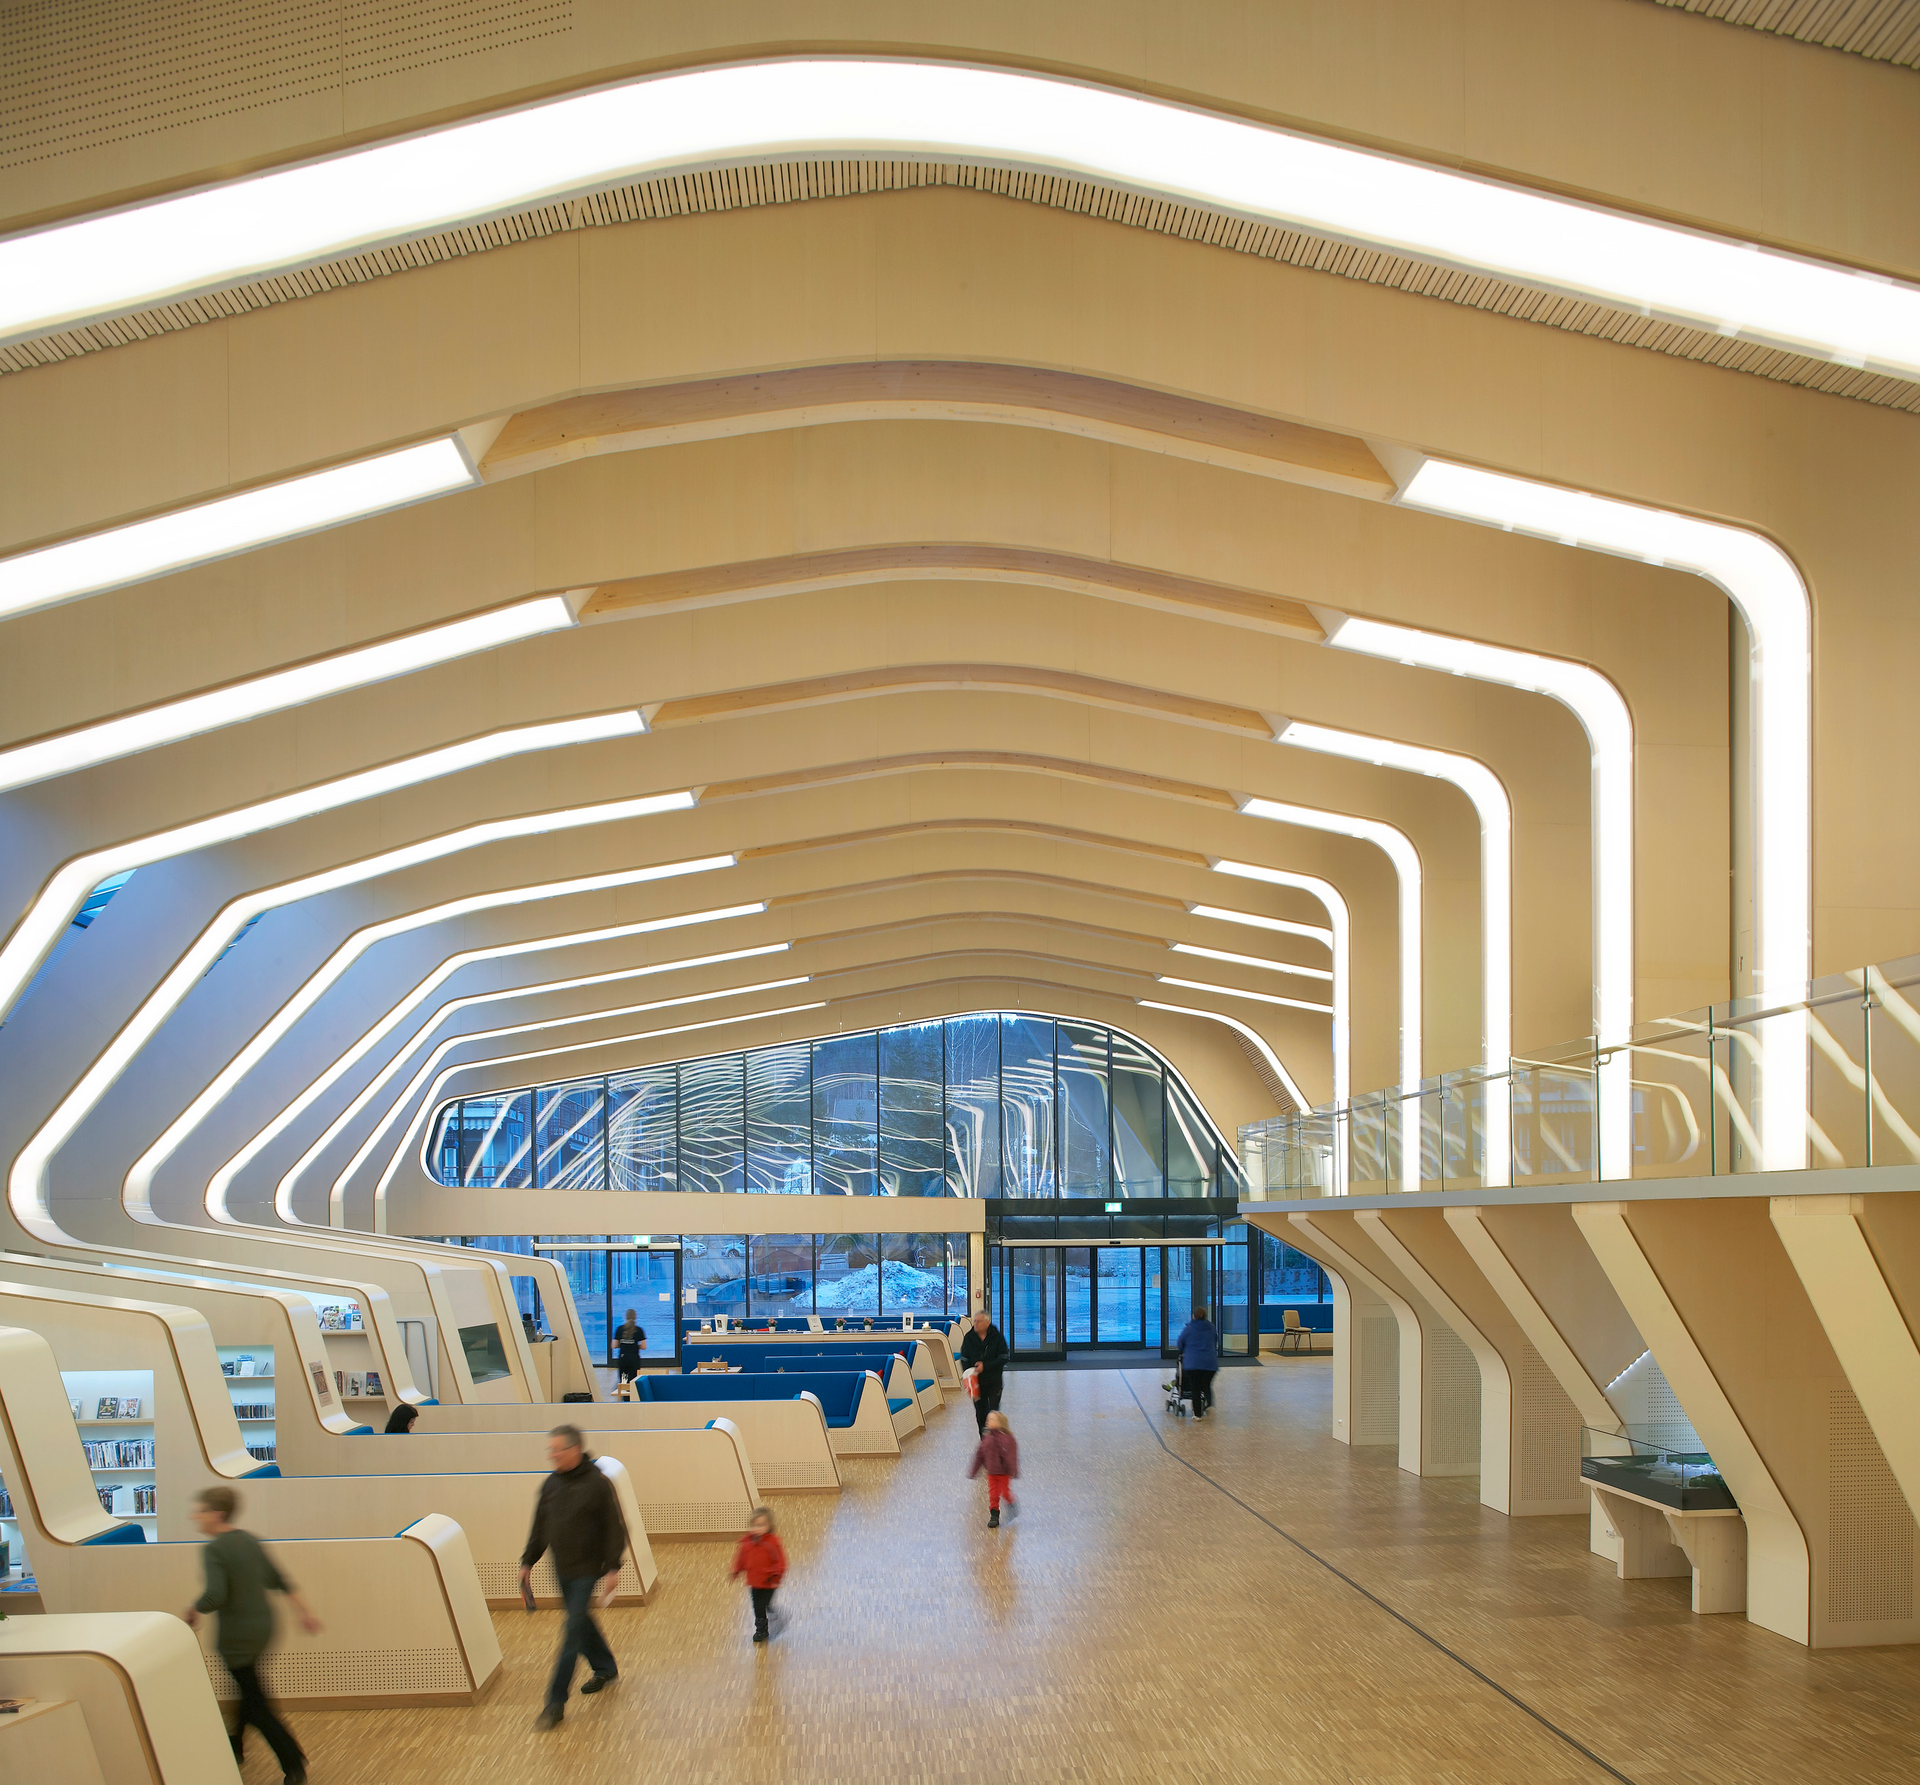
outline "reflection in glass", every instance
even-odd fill
[[[1107,1247],[1094,1250],[1097,1308],[1097,1340],[1104,1344],[1140,1345],[1142,1336],[1142,1305],[1143,1249],[1131,1247]]]
[[[535,1186],[594,1191],[605,1188],[604,1132],[605,1080],[595,1079],[540,1089],[536,1094]]]
[[[821,1194],[874,1195],[877,1189],[878,1092],[877,1087],[877,1036],[872,1032],[813,1043],[813,1121],[814,1166]]]
[[[435,1113],[422,1161],[439,1182],[490,1187],[967,1196],[1038,1199],[1209,1195],[1223,1180],[1230,1195],[1244,1182],[1240,1163],[1163,1060],[1140,1042],[1095,1023],[1016,1012],[982,1013],[656,1066],[620,1074],[450,1101]],[[1529,1131],[1517,1129],[1516,1160],[1526,1161]],[[1365,1150],[1355,1118],[1355,1161]]]
[[[1170,1078],[1167,1085],[1166,1194],[1171,1197],[1207,1197],[1215,1194],[1213,1183],[1217,1152],[1212,1129],[1182,1086]]]
[[[812,1119],[811,1050],[806,1041],[747,1052],[745,1062],[747,1189],[753,1193],[806,1194],[812,1191]]]
[[[743,1189],[744,1118],[743,1056],[737,1054],[683,1063],[680,1069],[679,1188],[690,1191],[740,1193]]]
[[[1161,1197],[1164,1193],[1161,1166],[1164,1131],[1164,1102],[1160,1061],[1139,1042],[1116,1031],[1111,1035],[1111,1094],[1113,1118],[1114,1195],[1122,1197]]]
[[[688,1317],[707,1318],[720,1313],[739,1319],[745,1315],[747,1299],[747,1240],[739,1235],[682,1236],[683,1289],[689,1292],[684,1311]]]
[[[879,1165],[881,1194],[899,1196],[943,1196],[947,1194],[943,1149],[943,1025],[937,1021],[884,1029],[879,1034]]]
[[[944,1237],[947,1275],[947,1293],[946,1312],[950,1318],[964,1318],[970,1311],[969,1289],[970,1279],[969,1244],[965,1234],[948,1234]]]
[[[1000,1197],[1000,1023],[993,1014],[951,1018],[945,1022],[947,1167],[950,1195]]]
[[[531,1185],[532,1097],[530,1091],[493,1097],[467,1098],[461,1106],[461,1183],[477,1187],[525,1188]]]
[[[632,1307],[647,1338],[641,1358],[652,1363],[671,1363],[675,1357],[678,1313],[674,1300],[674,1255],[670,1252],[615,1252],[608,1255],[609,1277],[609,1313],[615,1328],[624,1320],[626,1309]]]
[[[946,1304],[945,1259],[945,1236],[940,1234],[892,1234],[880,1236],[882,1251],[881,1277],[882,1313],[895,1314],[906,1312],[930,1314],[943,1312]]]
[[[1061,1166],[1061,1196],[1106,1198],[1111,1192],[1107,1055],[1108,1030],[1094,1025],[1061,1020],[1058,1027],[1058,1069],[1062,1110],[1060,1136]]]
[[[608,1254],[602,1250],[567,1250],[550,1252],[546,1255],[564,1270],[590,1358],[608,1360],[611,1327],[608,1304]],[[565,1242],[570,1248],[583,1241],[606,1236],[578,1235],[542,1235],[542,1243]]]
[[[1054,1023],[1050,1018],[1004,1014],[1001,1018],[1001,1081],[1004,1145],[1002,1195],[1010,1197],[1050,1197],[1054,1195]]]
[[[748,1313],[754,1318],[802,1315],[814,1312],[814,1243],[812,1234],[764,1234],[751,1239],[751,1269]]]
[[[609,1081],[609,1163],[614,1190],[661,1192],[675,1189],[678,1105],[678,1073],[675,1066],[666,1064],[612,1077]]]
[[[879,1312],[880,1253],[878,1235],[849,1233],[819,1236],[816,1293],[817,1311],[824,1317],[847,1318],[877,1316]]]

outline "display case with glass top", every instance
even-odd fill
[[[1678,1512],[1738,1511],[1737,1505],[1710,1454],[1664,1439],[1658,1428],[1629,1426],[1622,1434],[1582,1428],[1582,1476],[1594,1485],[1627,1494]]]

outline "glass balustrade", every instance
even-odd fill
[[[1622,1045],[1603,1045],[1591,1035],[1513,1056],[1503,1070],[1471,1068],[1241,1128],[1241,1162],[1257,1194],[1276,1200],[1733,1175],[1756,1172],[1920,1163],[1920,955],[1822,978],[1794,1001],[1740,999],[1641,1024]]]

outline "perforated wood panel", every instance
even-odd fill
[[[1583,1494],[1580,1466],[1580,1419],[1577,1407],[1535,1349],[1523,1339],[1517,1395],[1519,1418],[1519,1491],[1522,1501],[1539,1502],[1578,1501]]]
[[[261,1679],[270,1695],[287,1698],[392,1696],[468,1692],[472,1686],[463,1658],[456,1648],[389,1651],[371,1650],[271,1650],[259,1666]],[[204,1657],[217,1696],[231,1701],[238,1692],[217,1654]]]
[[[743,1530],[752,1509],[743,1501],[716,1503],[688,1502],[658,1503],[641,1502],[639,1508],[643,1524],[650,1536],[683,1532],[721,1532],[736,1533]]]
[[[1399,1330],[1395,1315],[1380,1303],[1358,1316],[1357,1369],[1354,1382],[1353,1432],[1351,1442],[1358,1444],[1394,1444],[1399,1440]]]
[[[830,1463],[824,1461],[812,1462],[769,1462],[756,1459],[754,1465],[757,1480],[762,1489],[792,1489],[836,1486],[837,1478]]]
[[[1878,60],[1920,68],[1920,0],[1654,0],[1657,4]]]
[[[1865,1414],[1849,1388],[1830,1390],[1829,1518],[1827,1535],[1826,1606],[1830,1624],[1899,1621],[1913,1618],[1915,1522]]]
[[[517,1598],[519,1593],[518,1563],[476,1562],[476,1570],[484,1596],[493,1600]],[[543,1558],[532,1570],[532,1586],[537,1597],[543,1599],[560,1598],[560,1586],[550,1558]],[[645,1589],[630,1555],[623,1563],[618,1590],[621,1595],[642,1595]]]
[[[356,84],[569,30],[572,0],[39,0],[0,11],[0,166],[15,166],[302,97],[343,91]]]
[[[10,372],[471,254],[561,232],[658,218],[935,186],[954,186],[1101,218],[1135,227],[1885,406],[1920,412],[1920,384],[1763,347],[1585,300],[1537,292],[1519,285],[1194,206],[1153,199],[1090,182],[967,163],[825,160],[736,168],[632,184],[339,260],[0,348],[0,372]]]
[[[1473,1473],[1479,1468],[1481,1392],[1479,1366],[1465,1343],[1441,1320],[1423,1324],[1427,1381],[1427,1466],[1442,1473]]]

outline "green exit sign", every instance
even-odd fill
[[[1122,1203],[1118,1201],[1107,1201],[1104,1205],[1105,1212],[1112,1214],[1116,1214],[1122,1211]]]

